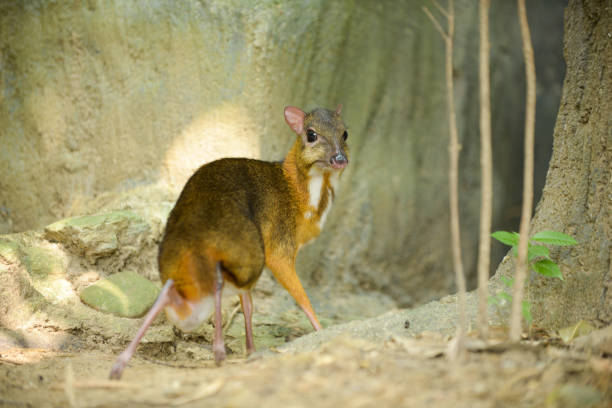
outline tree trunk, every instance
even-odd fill
[[[612,25],[612,9],[607,1],[586,1],[574,0],[569,3],[565,17],[565,57],[567,68],[561,103],[554,134],[553,154],[543,193],[532,223],[531,233],[550,229],[570,234],[579,242],[578,246],[558,248],[551,250],[551,258],[560,265],[565,281],[545,278],[532,273],[527,283],[535,323],[545,327],[559,328],[585,319],[605,324],[612,322],[612,284],[611,253],[612,223],[611,219],[612,197],[611,179],[612,117],[612,44],[610,40]],[[514,266],[509,255],[498,268],[497,276],[509,274]]]

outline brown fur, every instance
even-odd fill
[[[222,159],[203,166],[189,180],[170,215],[159,253],[159,264],[162,282],[172,277],[180,294],[187,298],[193,291],[192,286],[201,287],[202,292],[212,293],[212,284],[208,285],[204,282],[214,282],[214,270],[216,262],[221,262],[224,277],[239,288],[250,288],[259,277],[264,266],[266,248],[272,248],[276,251],[294,251],[296,247],[295,236],[298,209],[291,198],[291,193],[279,164],[247,159]],[[186,253],[191,253],[200,260],[201,270],[196,274],[177,262],[177,258],[184,257]]]
[[[332,200],[334,193],[329,181],[329,171],[324,171],[321,200],[313,218],[305,219],[305,213],[309,208],[308,173],[317,161],[328,161],[329,145],[339,144],[346,153],[347,147],[340,135],[346,130],[339,113],[320,109],[306,115],[304,128],[314,127],[320,136],[326,138],[327,146],[322,143],[315,149],[306,147],[302,135],[298,135],[295,143],[282,164],[249,159],[222,159],[201,166],[188,181],[169,217],[159,253],[159,265],[162,281],[172,278],[179,293],[188,300],[195,300],[213,292],[215,263],[221,262],[224,278],[239,288],[250,289],[257,281],[265,264],[276,274],[288,269],[292,269],[299,247],[321,233],[317,223],[322,213]]]

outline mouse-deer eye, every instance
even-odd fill
[[[316,132],[312,129],[308,129],[306,133],[308,143],[312,143],[316,141],[318,136]]]

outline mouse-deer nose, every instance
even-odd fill
[[[336,169],[340,169],[344,168],[348,164],[348,160],[344,153],[340,151],[339,152],[331,157],[330,161],[331,167]]]

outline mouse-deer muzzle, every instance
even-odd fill
[[[335,169],[342,169],[346,167],[348,163],[348,159],[343,151],[338,151],[336,154],[331,156],[330,163],[331,167]]]

